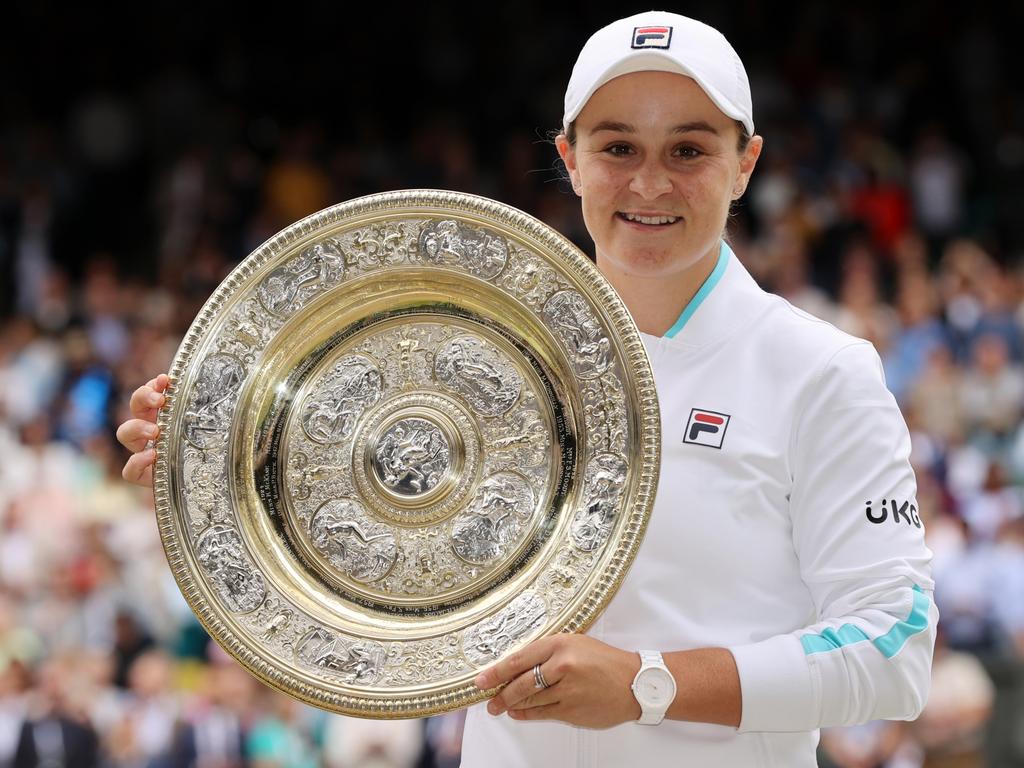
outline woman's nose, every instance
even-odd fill
[[[671,191],[673,187],[672,180],[663,165],[656,159],[647,159],[637,168],[629,184],[630,191],[646,199],[654,199]]]

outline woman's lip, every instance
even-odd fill
[[[668,227],[678,223],[684,219],[680,216],[676,216],[671,214],[657,213],[647,213],[629,212],[630,215],[637,216],[641,216],[645,218],[657,218],[666,217],[675,218],[676,221],[660,224],[646,224],[642,222],[628,219],[625,212],[616,212],[616,216],[622,221],[629,224],[647,228],[658,227]]]

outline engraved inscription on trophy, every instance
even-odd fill
[[[430,421],[422,418],[405,418],[398,421],[385,431],[373,452],[373,469],[381,483],[391,491],[402,496],[415,497],[435,488],[448,470],[450,465],[450,446],[442,430]]]
[[[534,492],[525,477],[512,472],[501,472],[487,478],[481,482],[476,496],[468,510],[458,516],[453,524],[452,537],[452,548],[462,559],[475,564],[485,564],[506,553],[510,543],[516,540],[524,523],[530,519],[534,509]]]
[[[290,261],[274,270],[261,282],[257,292],[261,304],[269,311],[280,316],[288,316],[316,295],[338,283],[343,276],[345,264],[344,254],[334,241],[327,239],[312,246]]]
[[[208,529],[199,536],[196,547],[198,561],[208,576],[227,607],[234,612],[248,612],[258,608],[266,595],[265,587],[262,577],[255,569],[244,551],[238,532],[229,526],[217,525]]]
[[[350,436],[361,414],[380,399],[383,383],[381,372],[370,359],[360,355],[348,355],[339,360],[317,389],[308,395],[302,406],[302,427],[307,436],[312,440],[323,445],[335,444]]]
[[[576,291],[564,290],[553,294],[545,304],[543,310],[544,320],[562,341],[572,361],[577,375],[583,378],[591,378],[601,375],[610,365],[610,342],[585,298]]]
[[[575,545],[585,551],[592,551],[604,545],[614,526],[625,483],[627,466],[622,457],[612,454],[598,454],[591,459],[586,469],[584,477],[584,502],[574,517],[571,529],[571,538]]]
[[[483,416],[497,416],[511,408],[518,398],[523,385],[522,378],[511,363],[489,342],[471,335],[460,335],[450,340],[438,350],[435,361],[435,370],[437,378],[446,388],[463,396],[477,413]]]
[[[370,684],[376,681],[380,674],[385,652],[383,647],[378,643],[366,640],[356,640],[339,636],[321,627],[316,627],[303,636],[295,646],[296,657],[305,664],[334,674],[341,678],[343,682],[353,684]]]
[[[232,412],[239,387],[245,375],[244,365],[238,359],[228,354],[219,353],[211,355],[204,360],[197,375],[189,403],[185,410],[183,426],[186,440],[201,450],[221,446],[227,442]]]
[[[352,499],[338,499],[324,503],[313,517],[310,526],[310,534],[315,547],[335,567],[356,581],[365,583],[377,581],[387,575],[394,565],[399,552],[393,534],[388,527],[371,521],[360,503]]]
[[[527,590],[517,597],[507,606],[492,617],[470,628],[463,636],[463,654],[476,667],[484,666],[496,660],[515,644],[532,632],[540,628],[547,618],[547,609],[544,601],[534,590]]]
[[[430,222],[422,231],[419,245],[421,258],[433,264],[460,267],[478,277],[491,280],[502,271],[508,259],[509,246],[504,239],[482,228],[474,228],[453,220]]]

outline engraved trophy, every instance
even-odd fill
[[[313,705],[351,715],[382,718],[421,716],[466,706],[484,697],[471,682],[479,670],[541,635],[585,629],[613,596],[639,546],[654,499],[660,456],[660,421],[653,379],[639,334],[621,301],[589,261],[564,238],[534,218],[491,200],[452,192],[414,190],[374,195],[331,207],[288,227],[258,248],[229,275],[201,310],[175,357],[161,428],[154,482],[160,531],[169,562],[182,592],[212,637],[262,681]]]

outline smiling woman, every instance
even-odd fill
[[[643,543],[621,588],[586,634],[542,638],[480,673],[475,683],[495,696],[468,713],[463,748],[463,766],[649,765],[814,766],[819,727],[917,717],[927,693],[937,617],[928,552],[919,527],[876,525],[862,514],[869,499],[915,497],[908,430],[882,376],[879,357],[869,342],[852,337],[761,290],[723,238],[730,207],[745,191],[765,143],[754,131],[749,81],[735,50],[716,29],[674,13],[648,12],[617,21],[595,33],[581,51],[567,88],[562,132],[555,141],[593,239],[597,265],[622,297],[637,323],[652,364],[662,413],[662,463],[657,498]]]

